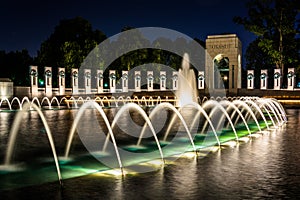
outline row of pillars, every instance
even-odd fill
[[[38,96],[38,66],[30,66],[31,92],[32,96]],[[44,72],[45,96],[52,96],[52,67],[44,67]],[[65,95],[65,68],[58,68],[58,87],[59,95]],[[91,69],[84,69],[84,89],[86,94],[90,94],[92,91],[92,86],[91,81],[92,78],[91,73]],[[71,71],[71,78],[72,94],[79,94],[78,75],[78,69],[74,68]],[[96,78],[96,93],[104,93],[103,70],[97,70],[95,78]],[[114,93],[116,92],[116,70],[109,70],[109,92]],[[142,79],[140,71],[134,71],[134,91],[138,92],[141,91],[141,81]],[[154,91],[154,80],[153,71],[147,71],[147,91]],[[128,92],[128,71],[122,71],[122,75],[121,79],[122,85],[122,92]],[[160,71],[160,90],[165,90],[167,89],[166,85],[167,77],[166,71]],[[178,71],[172,71],[172,89],[177,91],[178,87]],[[198,89],[204,89],[205,85],[204,80],[204,72],[199,70],[198,75]]]
[[[295,69],[293,68],[288,68],[287,81],[287,89],[290,90],[294,90],[295,86],[295,77],[296,79],[295,73]],[[280,90],[282,87],[282,76],[281,69],[275,69],[274,72],[273,76],[274,80],[274,85],[273,89],[276,90]],[[264,70],[261,70],[260,77],[260,89],[264,90],[267,89],[268,89],[268,72],[265,68]],[[254,89],[254,70],[248,70],[247,73],[247,89]]]

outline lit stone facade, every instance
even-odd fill
[[[214,82],[215,75],[214,68],[214,63],[210,63],[211,61],[214,62],[214,59],[219,55],[229,58],[229,69],[228,86],[229,92],[233,93],[237,93],[237,89],[241,87],[241,75],[242,67],[241,63],[242,57],[242,44],[240,40],[236,34],[227,34],[225,35],[218,35],[208,36],[206,40],[206,50],[207,52],[205,80],[209,88],[216,88]]]

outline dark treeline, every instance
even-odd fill
[[[107,39],[106,35],[101,30],[93,30],[92,25],[86,20],[81,17],[77,17],[72,19],[62,20],[55,28],[54,32],[41,45],[36,57],[31,57],[27,50],[11,52],[0,51],[0,67],[1,71],[0,78],[11,78],[15,85],[29,86],[29,65],[37,65],[39,69],[38,79],[43,81],[44,77],[43,71],[45,66],[51,66],[53,70],[53,86],[56,87],[57,67],[66,67],[66,77],[71,77],[71,68],[79,68],[92,50],[100,43]],[[126,48],[128,44],[136,46],[138,50],[127,53],[117,58],[107,67],[106,74],[108,73],[108,69],[113,69],[117,70],[117,75],[120,76],[122,70],[129,70],[137,66],[148,63],[156,63],[166,65],[178,70],[181,63],[182,58],[174,53],[160,49],[161,44],[162,45],[183,47],[181,46],[187,46],[186,50],[188,51],[190,43],[181,38],[174,41],[163,38],[156,39],[152,44],[158,49],[150,48],[143,48],[144,43],[151,43],[138,32],[130,39],[121,37],[116,41],[109,42],[109,51],[107,56],[114,57],[119,49]],[[97,63],[89,63],[90,67],[95,67],[100,69],[106,62],[97,61]],[[135,30],[133,27],[124,27],[120,31]],[[204,42],[198,39],[195,39],[196,42],[203,46]],[[66,78],[66,86],[70,86],[70,79]],[[100,57],[103,52],[98,52]],[[106,51],[104,49],[100,51]]]
[[[24,50],[20,51],[14,51],[10,52],[0,51],[0,69],[1,73],[0,74],[0,78],[10,78],[14,83],[14,85],[20,86],[24,86],[29,85],[29,65],[32,65],[34,58],[32,58],[29,54],[27,50]]]
[[[300,69],[300,22],[299,16],[300,6],[299,0],[247,0],[249,1],[245,4],[248,10],[248,13],[246,17],[234,17],[233,21],[243,26],[247,31],[251,32],[257,36],[255,40],[249,44],[245,53],[246,63],[245,68],[255,70],[255,77],[259,77],[261,69],[268,69],[269,74],[273,74],[274,68],[280,69],[283,74],[284,83],[286,82],[287,76],[288,68],[296,68],[298,80],[299,79]],[[256,78],[255,81],[256,88],[259,88],[260,79]],[[269,85],[272,84],[273,77],[269,77]]]
[[[257,37],[247,48],[245,55],[246,60],[245,69],[254,69],[257,77],[259,77],[261,69],[268,69],[271,75],[274,68],[280,68],[285,75],[288,67],[295,67],[297,70],[297,77],[299,77],[300,71],[300,22],[299,17],[300,5],[297,0],[249,0],[246,4],[248,12],[246,17],[234,17],[233,21],[238,24],[244,26],[247,31],[254,33]],[[94,30],[92,26],[87,20],[80,17],[76,17],[72,19],[61,20],[51,35],[41,44],[36,57],[31,57],[27,50],[11,52],[0,51],[0,77],[11,78],[15,85],[29,85],[29,73],[28,69],[29,65],[35,65],[39,66],[39,79],[44,79],[42,71],[45,66],[51,66],[53,69],[53,74],[54,88],[56,79],[57,67],[66,67],[66,76],[69,77],[71,68],[79,68],[85,60],[89,53],[99,44],[108,38],[101,30]],[[174,41],[164,38],[159,38],[151,42],[154,47],[155,48],[143,48],[144,44],[150,43],[141,34],[137,33],[129,40],[121,36],[117,41],[110,41],[108,51],[103,53],[108,57],[117,58],[113,62],[109,64],[108,68],[117,70],[118,74],[121,74],[121,70],[129,70],[137,66],[148,63],[157,63],[169,66],[177,70],[179,67],[182,58],[176,54],[161,49],[161,45],[177,46],[179,50],[183,48],[185,52],[190,53],[191,42],[179,38]],[[118,51],[128,47],[125,45],[135,45],[136,50],[117,57]],[[96,63],[85,63],[92,67],[100,68],[107,64],[104,60]],[[193,40],[205,48],[205,42],[198,39]],[[124,27],[120,31],[132,30],[136,30],[132,27]],[[99,57],[106,49],[101,49],[95,57]],[[67,86],[70,86],[68,77],[66,81]],[[259,84],[259,78],[256,79],[257,88]],[[282,76],[286,80],[286,75]]]

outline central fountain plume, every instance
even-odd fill
[[[176,94],[178,101],[179,99],[178,104],[177,106],[181,107],[183,106],[197,101],[198,92],[196,86],[196,79],[194,71],[190,67],[189,56],[186,52],[183,56],[182,62],[181,69],[179,69],[179,74],[178,78],[179,86],[178,90]]]

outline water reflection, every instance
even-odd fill
[[[33,199],[43,197],[43,199],[120,199],[225,199],[260,199],[264,198],[277,199],[281,199],[288,198],[295,199],[299,197],[300,173],[299,163],[300,157],[300,138],[299,134],[300,110],[294,109],[287,110],[289,120],[288,123],[278,130],[251,140],[247,143],[242,143],[233,148],[229,147],[224,148],[203,158],[181,158],[172,163],[167,163],[165,167],[152,172],[137,174],[129,174],[124,177],[91,175],[78,178],[70,179],[64,181],[64,190],[60,189],[57,183],[50,183],[29,187],[5,191],[0,192],[1,198],[6,199],[12,199],[23,198],[25,194]],[[73,120],[73,111],[59,111],[57,112],[45,111],[47,119],[49,123],[59,123],[55,125],[63,129],[60,133],[62,139],[54,141],[65,145],[66,137],[62,135],[68,130],[65,120],[53,120],[57,118]],[[7,134],[8,124],[7,120],[14,114],[0,113],[1,125],[0,123],[1,138],[0,142],[3,143]]]

